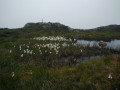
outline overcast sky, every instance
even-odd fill
[[[59,22],[66,25],[71,27],[72,28],[88,29],[93,28],[100,26],[103,26],[113,24],[119,24],[120,26],[120,0],[0,0],[0,28],[17,28],[22,27],[28,22],[41,22],[43,17],[44,22]]]

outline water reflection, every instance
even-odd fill
[[[104,48],[108,48],[116,50],[120,50],[120,40],[113,40],[109,42],[106,42],[107,46]],[[98,43],[100,42],[98,41],[91,41],[83,40],[79,40],[78,39],[77,44],[84,46],[88,46],[89,44],[90,47],[97,46],[99,47]]]
[[[112,40],[114,41],[107,42],[107,47],[112,49],[119,50],[120,50],[120,40]]]

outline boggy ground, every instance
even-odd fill
[[[0,47],[0,89],[3,90],[57,90],[55,89],[62,90],[81,90],[79,89],[86,90],[109,90],[120,89],[120,59],[119,51],[116,51],[108,49],[96,47],[97,46],[91,47],[87,46],[87,47],[80,46],[73,42],[69,39],[65,39],[64,37],[52,37],[40,37],[39,40],[31,38],[29,39],[21,39],[16,42],[11,42],[3,43]],[[81,62],[77,65],[73,62],[69,65],[65,63],[61,63],[60,61],[60,57],[65,57],[69,56],[72,55],[75,57],[85,56],[100,55],[110,55],[101,58],[97,60],[96,59],[88,61],[89,62]],[[119,55],[117,56],[112,56],[109,54],[117,53]],[[73,61],[72,59],[70,62]]]
[[[120,89],[120,66],[120,56],[118,57],[107,56],[98,60],[92,60],[88,62],[82,62],[78,64],[75,66],[69,66],[57,64],[51,67],[46,66],[42,65],[36,65],[34,61],[29,62],[25,63],[23,62],[19,63],[15,62],[14,63],[8,58],[6,58],[10,60],[9,62],[5,62],[2,65],[0,76],[0,86],[1,90],[37,90],[57,90],[55,89],[62,90],[89,90],[111,90]],[[108,78],[109,76],[110,74],[112,77],[113,78]],[[4,59],[3,55],[2,53],[2,56]],[[12,74],[14,71],[14,75]]]

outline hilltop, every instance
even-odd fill
[[[55,31],[58,32],[56,31],[62,32],[60,31],[65,32],[67,32],[73,29],[71,29],[71,28],[67,26],[60,23],[54,23],[50,22],[46,23],[42,22],[37,22],[39,23],[30,23],[24,24],[26,25],[22,28],[25,29],[34,29],[36,31],[41,31],[39,30],[48,31],[52,31],[50,30]]]

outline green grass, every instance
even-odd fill
[[[0,90],[58,90],[109,90],[113,90],[117,88],[120,89],[120,60],[120,54],[118,57],[114,56],[106,56],[100,59],[80,62],[80,63],[75,65],[73,64],[69,65],[59,61],[61,56],[66,56],[64,57],[70,56],[74,56],[73,58],[80,56],[86,56],[98,54],[101,54],[100,51],[105,55],[106,54],[111,54],[109,49],[101,49],[97,47],[88,47],[90,46],[85,47],[77,45],[74,45],[74,42],[67,41],[66,43],[70,45],[66,47],[63,47],[62,44],[66,42],[62,41],[52,41],[46,40],[48,41],[43,41],[33,40],[29,38],[30,36],[28,37],[24,37],[15,39],[9,38],[11,39],[5,38],[4,38],[2,43],[0,43]],[[56,54],[56,50],[45,47],[41,47],[42,54],[39,53],[38,48],[32,47],[36,44],[42,44],[40,45],[46,44],[50,44],[48,43],[56,44],[54,43],[59,43],[60,48],[58,50],[60,51]],[[28,49],[24,44],[29,46],[29,50],[34,50],[36,54],[26,54],[26,52],[22,58],[20,54],[23,54],[24,50]],[[112,74],[113,79],[109,79],[108,76],[111,72]],[[12,76],[12,72],[14,72],[16,76],[12,77]],[[22,50],[20,50],[20,45],[22,45]],[[62,34],[62,36],[68,35],[66,34]],[[83,53],[81,53],[81,48],[83,51]],[[12,53],[10,53],[10,50],[12,50]],[[52,51],[52,54],[48,53]]]
[[[2,62],[1,61],[0,65],[4,66],[4,68],[2,68],[2,72],[0,72],[0,86],[1,90],[37,90],[57,90],[55,89],[62,90],[85,90],[113,90],[116,88],[120,89],[119,88],[120,82],[120,75],[119,77],[120,71],[120,55],[119,57],[111,56],[104,57],[98,60],[93,60],[85,62],[82,62],[78,64],[75,66],[67,66],[65,65],[61,67],[57,66],[53,67],[49,67],[41,65],[35,65],[35,63],[31,61],[32,62],[22,63],[22,62],[17,64],[17,68],[15,67],[14,67],[14,69],[9,68],[14,66],[16,65],[11,65],[11,63],[12,61],[7,57],[2,54],[4,60],[10,61],[8,62],[4,61],[4,63]],[[112,74],[113,79],[109,79],[108,76],[111,72]],[[12,74],[12,72],[16,73],[14,77],[11,76]],[[32,70],[32,75],[30,71],[30,70]],[[5,55],[9,55],[7,54],[5,53]],[[15,61],[13,62],[15,63]]]

